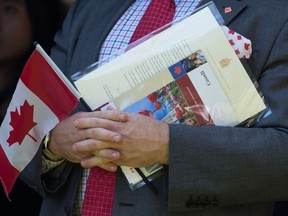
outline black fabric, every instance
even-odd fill
[[[274,212],[273,216],[288,216],[288,201],[282,201],[280,202],[276,202],[275,205]]]
[[[4,192],[3,188],[1,186],[0,189],[0,206],[1,216],[18,216],[23,214],[29,216],[38,216],[39,214],[40,207],[41,203],[41,197],[36,192],[31,189],[20,180],[17,180],[13,189],[11,193],[10,192],[10,197],[11,201],[9,201]]]

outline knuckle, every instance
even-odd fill
[[[97,118],[90,118],[89,121],[89,125],[91,125],[91,127],[95,127],[94,128],[98,126],[99,124],[99,122]]]
[[[88,141],[90,146],[94,148],[96,148],[98,143],[97,142],[95,139],[89,139],[89,141]]]
[[[90,138],[96,137],[97,133],[97,129],[93,128],[89,129],[88,128],[87,132]]]

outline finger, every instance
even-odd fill
[[[112,161],[117,160],[120,158],[120,153],[117,151],[113,149],[102,149],[100,150],[93,153],[91,153],[95,155],[95,156],[104,158]]]
[[[114,109],[111,107],[109,107],[109,109],[101,111],[96,111],[92,113],[96,115],[94,116],[100,118],[109,119],[115,121],[127,121],[127,113],[124,112],[116,109]]]
[[[81,136],[83,140],[87,139],[91,139],[108,142],[113,142],[120,143],[123,139],[122,135],[116,132],[103,128],[89,128],[91,129],[80,130],[78,131],[78,135],[80,138]]]
[[[77,143],[73,144],[73,151],[78,154],[87,154],[87,153],[100,157],[106,158],[111,160],[115,160],[119,159],[120,155],[120,154],[117,150],[110,148],[109,147],[106,143],[101,142],[97,142],[96,140],[91,139],[87,139]]]
[[[79,129],[96,128],[113,128],[113,124],[114,126],[117,121],[115,121],[108,119],[99,118],[95,117],[90,117],[88,118],[84,117],[86,118],[80,118],[75,120],[74,122],[74,126]]]
[[[105,170],[113,172],[117,171],[118,166],[112,163],[109,163],[101,165],[99,167]]]
[[[112,160],[105,159],[101,157],[93,156],[88,158],[82,159],[80,163],[82,167],[87,168],[91,168],[96,166],[100,166],[104,164],[112,162],[110,161]]]
[[[74,122],[75,127],[80,128],[96,127],[99,126],[104,125],[102,124],[108,121],[106,120],[115,121],[119,121],[123,122],[127,121],[127,114],[121,111],[117,110],[105,110],[103,111],[96,111],[88,113],[84,116],[83,115],[79,115],[79,116]]]
[[[106,170],[112,171],[116,171],[117,169],[117,165],[116,165],[110,160],[100,157],[93,156],[93,157],[88,158],[81,160],[81,162],[80,163],[83,168],[91,168],[97,166],[102,168]]]
[[[84,139],[86,140],[79,141],[73,144],[72,148],[75,153],[80,154],[86,153],[89,152],[93,152],[99,150],[100,148],[98,150],[98,144],[97,140],[91,139]]]
[[[87,138],[90,138],[103,141],[110,142],[121,142],[123,138],[121,134],[118,133],[111,130],[110,130],[103,128],[91,128],[84,131],[81,131],[85,133]]]

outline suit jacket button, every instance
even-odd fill
[[[186,201],[186,207],[189,208],[193,208],[194,206],[195,201],[192,199],[192,196],[190,199]]]
[[[219,204],[217,200],[213,200],[213,202],[212,200],[210,205],[213,207],[217,207]]]
[[[200,200],[196,200],[194,205],[196,209],[197,208],[202,207],[203,206],[203,202]]]
[[[203,201],[203,207],[205,207],[211,204],[211,201],[210,201],[207,199]]]

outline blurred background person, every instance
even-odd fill
[[[0,125],[2,122],[18,81],[19,77],[26,62],[34,48],[32,42],[37,41],[48,54],[52,46],[54,45],[53,38],[57,30],[61,27],[63,20],[70,5],[74,1],[64,0],[0,0]],[[7,199],[1,184],[0,189],[0,207],[1,215],[6,214],[10,216],[18,215],[22,214],[31,216],[38,215],[41,202],[40,196],[29,188],[18,179],[10,195],[11,202]],[[31,208],[31,203],[33,203],[34,208]]]

